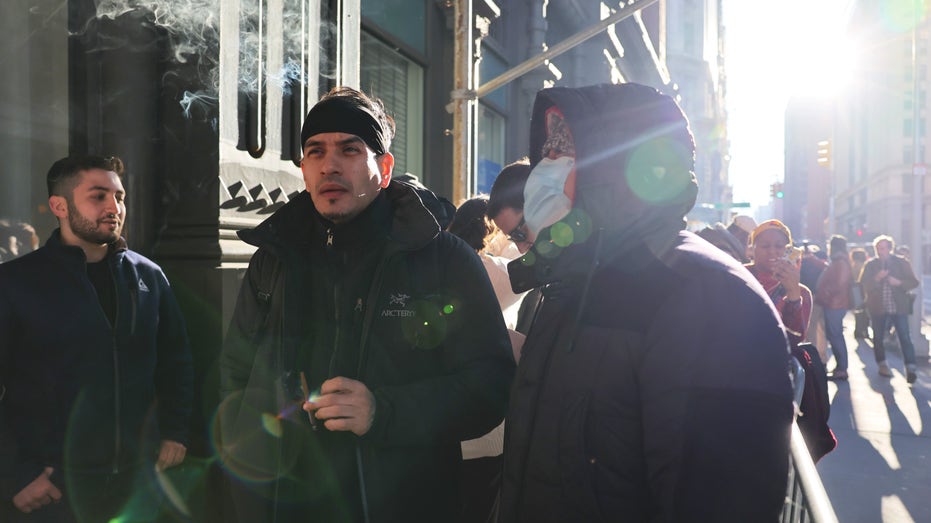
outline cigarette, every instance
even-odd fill
[[[304,371],[300,371],[300,375],[302,392],[304,396],[304,401],[310,401],[310,393],[306,378]],[[307,412],[308,418],[313,430],[317,431],[317,425],[316,421],[312,412]]]

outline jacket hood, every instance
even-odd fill
[[[414,250],[424,247],[439,234],[440,228],[435,218],[425,206],[415,190],[409,185],[392,180],[388,186],[362,214],[345,224],[333,225],[338,230],[343,227],[359,227],[359,220],[372,220],[389,222],[378,224],[378,228],[385,231],[388,238],[401,250]],[[236,234],[249,245],[268,249],[279,256],[290,250],[312,241],[315,228],[322,222],[332,225],[316,212],[311,197],[306,191],[302,191],[299,195],[254,228],[241,230]],[[384,213],[378,212],[384,206]]]
[[[697,194],[697,184],[694,174],[694,142],[685,116],[673,99],[650,87],[630,83],[617,85],[606,84],[575,88],[558,87],[541,90],[536,97],[532,114],[529,157],[533,168],[541,159],[543,146],[546,139],[546,111],[554,106],[562,113],[573,139],[576,153],[576,190],[573,208],[575,214],[590,218],[593,230],[603,229],[607,239],[640,239],[650,244],[652,234],[665,230],[663,236],[672,237],[685,226],[684,216],[694,205]]]
[[[651,254],[659,257],[677,241],[679,231],[685,228],[685,215],[695,203],[698,188],[694,173],[694,142],[685,116],[673,100],[652,88],[637,84],[605,84],[578,88],[551,88],[538,91],[532,113],[529,156],[532,169],[540,162],[547,137],[546,114],[553,106],[559,110],[570,133],[575,154],[575,195],[571,212],[566,217],[540,232],[531,251],[508,265],[513,291],[518,292],[546,283],[577,278],[589,279],[595,266],[625,257],[629,261],[631,252],[640,251],[639,259],[649,259]]]

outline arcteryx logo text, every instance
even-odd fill
[[[381,317],[412,317],[416,315],[415,311],[407,308],[410,297],[408,294],[396,293],[389,296],[389,301],[388,308],[383,309],[381,312]]]

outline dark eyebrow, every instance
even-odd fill
[[[351,137],[343,140],[337,141],[337,145],[343,146],[353,144],[364,144],[364,141],[360,137],[356,136]]]
[[[343,146],[351,144],[364,144],[364,141],[360,137],[352,135],[354,136],[335,142],[337,146]],[[305,143],[304,148],[314,147],[315,146],[320,146],[324,144],[324,141],[310,139]]]
[[[114,191],[111,190],[111,188],[103,186],[93,186],[88,189],[89,193],[91,191],[96,191],[98,190],[106,192],[114,192],[117,194],[124,194],[124,191],[120,190]]]

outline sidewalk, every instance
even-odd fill
[[[918,380],[911,387],[906,381],[901,353],[891,347],[887,351],[887,360],[894,373],[894,378],[879,377],[870,341],[853,340],[852,313],[844,324],[849,357],[849,381],[829,382],[832,405],[830,424],[838,440],[838,447],[819,462],[817,466],[839,521],[846,523],[907,523],[931,521],[931,363],[919,359]],[[931,323],[923,326],[926,335],[931,335]],[[835,365],[830,359],[826,364],[829,371]]]

